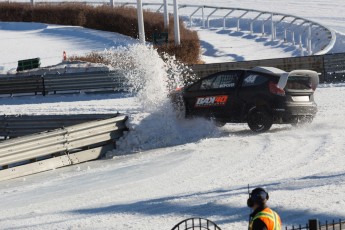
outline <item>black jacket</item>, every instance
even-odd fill
[[[252,230],[267,230],[267,227],[264,222],[260,219],[256,219],[253,223],[253,225]],[[251,214],[250,215],[250,219],[254,218],[256,214],[262,211],[266,208],[267,208],[267,206],[263,206],[258,208]]]

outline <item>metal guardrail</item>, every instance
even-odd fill
[[[125,80],[124,76],[119,72],[111,72],[107,73],[101,72],[95,73],[81,73],[57,75],[49,75],[43,76],[44,90],[44,94],[54,93],[77,90],[78,91],[85,91],[89,90],[96,91],[123,91],[123,84]]]
[[[112,118],[103,120],[87,122],[85,123],[45,132],[16,138],[4,141],[0,143],[0,165],[2,169],[0,172],[0,181],[14,178],[49,170],[65,166],[79,163],[91,160],[97,159],[108,151],[114,148],[114,141],[121,137],[127,128],[125,124],[127,117],[122,115]]]
[[[120,72],[113,72],[92,72],[55,75],[26,76],[6,76],[0,77],[0,95],[7,96],[15,96],[25,94],[43,95],[52,94],[74,92],[114,91],[118,92],[124,90],[125,76]]]
[[[43,80],[41,76],[30,76],[26,77],[22,76],[18,76],[14,77],[8,77],[0,78],[0,95],[7,95],[5,94],[11,95],[14,93],[31,93],[36,95],[42,93],[44,88],[43,85]]]
[[[62,115],[6,115],[0,116],[0,137],[7,139],[28,135],[36,133],[43,132],[47,130],[52,130],[65,127],[92,121],[112,118],[118,116],[116,112],[115,114],[84,114]]]

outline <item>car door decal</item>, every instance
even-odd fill
[[[218,95],[220,96],[215,96],[201,97],[197,97],[197,99],[194,107],[204,107],[221,106],[225,106],[228,100],[228,96],[226,95]]]

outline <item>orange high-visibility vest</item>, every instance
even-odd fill
[[[264,222],[268,230],[281,230],[282,223],[280,218],[278,214],[269,208],[265,208],[264,210],[258,213],[254,216],[250,222],[249,229],[250,230],[254,229],[253,228],[253,224],[256,219],[259,219]]]

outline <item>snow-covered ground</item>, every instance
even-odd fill
[[[134,133],[142,138],[137,140],[137,150],[141,146],[163,147],[109,160],[103,160],[0,183],[1,228],[6,229],[155,229],[169,229],[180,220],[193,216],[201,216],[209,218],[219,223],[223,229],[245,229],[248,211],[246,207],[246,187],[248,183],[252,186],[263,186],[269,190],[271,199],[269,204],[280,213],[285,225],[289,225],[306,222],[308,218],[318,218],[322,220],[345,217],[343,208],[345,204],[345,172],[343,167],[345,160],[345,126],[342,122],[345,104],[343,98],[345,87],[327,87],[318,89],[315,95],[319,108],[319,112],[313,124],[304,128],[295,129],[288,126],[274,126],[270,132],[256,136],[244,125],[228,125],[218,130],[205,121],[180,122],[166,128],[167,121],[151,114],[139,114],[141,106],[135,98],[111,95],[51,96],[44,98],[14,98],[2,100],[3,104],[0,109],[9,113],[59,113],[108,112],[119,111],[133,114],[132,118],[137,124]],[[176,134],[180,135],[179,141],[157,142],[157,136],[168,139]],[[167,143],[173,147],[164,148]],[[188,128],[188,132],[180,127]]]
[[[119,34],[82,28],[83,27],[69,26],[51,25],[40,23],[26,23],[0,22],[0,26],[1,42],[0,46],[2,54],[0,57],[0,66],[2,66],[6,69],[16,68],[18,60],[40,57],[41,59],[41,66],[53,65],[59,63],[63,58],[63,50],[69,55],[80,55],[94,51],[102,51],[114,47],[125,46],[137,43],[135,39]]]
[[[128,78],[140,88],[143,83],[145,91],[133,96],[124,94],[74,95],[0,98],[0,110],[6,114],[61,114],[122,112],[132,115],[129,124],[131,132],[119,142],[119,149],[107,155],[122,154],[111,159],[96,161],[0,183],[0,229],[170,229],[180,220],[193,216],[199,216],[209,218],[219,223],[222,229],[246,229],[249,210],[246,206],[247,184],[266,187],[270,194],[270,205],[281,214],[284,225],[303,224],[310,218],[325,220],[345,218],[345,172],[344,168],[345,156],[345,126],[344,122],[345,104],[344,99],[345,85],[323,85],[315,92],[315,99],[318,104],[319,112],[311,125],[298,129],[285,125],[275,125],[270,132],[258,135],[254,134],[243,124],[231,124],[219,129],[204,120],[183,120],[174,117],[166,97],[166,66],[154,51],[135,46],[130,52],[132,60],[139,68],[129,74]],[[82,53],[136,41],[121,36],[73,27],[58,27],[49,32],[50,26],[31,24],[20,24],[18,28],[0,30],[2,41],[0,48],[8,52],[8,58],[1,57],[1,63],[14,62],[18,59],[40,56],[48,60],[45,64],[55,64],[61,60],[62,52]],[[311,18],[334,28],[341,32],[345,32],[343,11],[345,3],[339,0],[330,2],[314,1],[280,0],[275,1],[261,0],[226,1],[192,0],[187,3],[215,5],[227,5],[284,12]],[[260,50],[260,43],[256,46],[245,46],[243,53],[218,50],[209,57],[231,54],[249,58],[252,49]],[[207,31],[202,32],[214,49],[225,43],[224,38]],[[267,54],[282,51],[267,45]],[[30,42],[40,48],[30,50]],[[343,43],[340,38],[338,45]],[[57,59],[47,59],[52,56]]]

